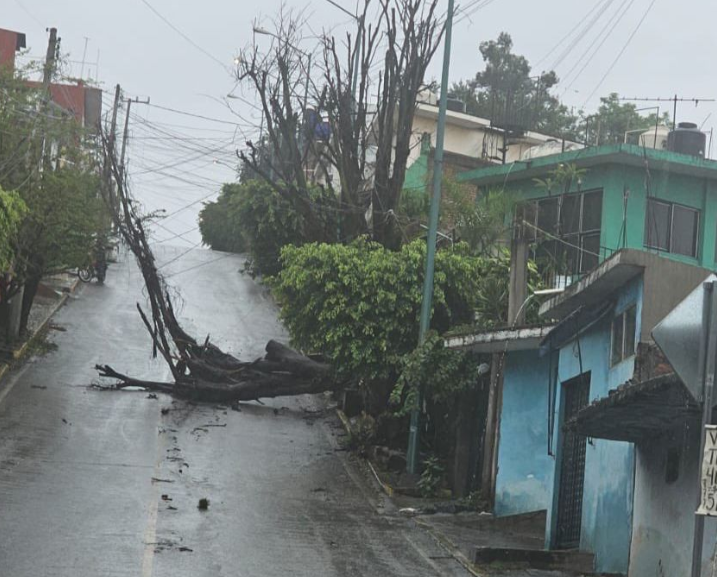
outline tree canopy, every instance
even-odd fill
[[[535,76],[526,57],[513,53],[513,41],[509,33],[502,32],[496,40],[480,42],[479,51],[485,63],[484,69],[476,73],[474,78],[454,84],[451,89],[452,93],[466,103],[468,113],[491,120],[499,126],[521,127],[555,136],[574,135],[577,118],[550,92],[558,82],[558,77],[552,70]]]

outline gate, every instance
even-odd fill
[[[579,547],[580,542],[586,448],[586,438],[578,435],[572,431],[563,431],[560,464],[560,473],[555,548],[560,549],[574,549]],[[564,399],[563,422],[567,422],[588,404],[590,383],[590,374],[586,373],[562,384]]]

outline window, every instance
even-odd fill
[[[547,261],[560,264],[563,274],[574,275],[594,268],[599,263],[602,210],[602,191],[589,191],[545,198],[520,204],[516,213],[517,219],[529,223],[524,228],[524,237],[540,243],[540,247],[535,250],[534,258],[540,260],[541,255]]]
[[[699,221],[700,214],[699,210],[672,203],[649,198],[647,204],[645,226],[645,247],[692,257],[697,257]]]
[[[613,319],[612,330],[612,347],[611,364],[614,365],[634,355],[635,351],[636,327],[636,306],[634,305]]]

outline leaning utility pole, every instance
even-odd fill
[[[119,174],[124,185],[125,181],[125,176],[126,170],[125,161],[127,145],[129,138],[129,124],[131,108],[132,103],[143,104],[150,104],[150,98],[148,97],[144,100],[140,100],[136,96],[134,99],[130,98],[127,99],[127,107],[125,113],[123,136],[119,164]]]
[[[115,193],[112,180],[112,171],[111,169],[112,163],[116,161],[115,147],[117,119],[118,111],[121,95],[121,86],[117,83],[115,91],[112,116],[105,155],[105,161],[103,173],[103,180],[106,193],[106,199],[113,214],[117,216],[118,204],[115,197]]]
[[[444,55],[437,127],[436,146],[434,158],[433,179],[433,192],[430,209],[429,226],[427,237],[427,252],[419,331],[419,346],[424,343],[430,324],[434,283],[435,254],[436,249],[443,169],[444,145],[451,46],[452,28],[454,12],[454,0],[448,0],[448,8],[445,27]],[[423,384],[420,383],[417,401],[417,407],[412,411],[411,416],[407,457],[407,469],[409,473],[417,473],[419,464],[420,425],[423,396]]]
[[[43,69],[42,96],[40,113],[42,118],[41,124],[42,128],[40,151],[40,157],[38,160],[38,167],[43,171],[51,169],[51,147],[47,142],[47,126],[49,111],[49,105],[51,101],[51,84],[55,69],[58,47],[57,29],[53,27],[49,32],[49,38],[45,61]]]

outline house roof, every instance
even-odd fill
[[[528,179],[541,176],[561,164],[571,163],[584,168],[608,164],[618,164],[643,168],[648,161],[651,170],[660,170],[717,180],[717,161],[692,156],[668,151],[646,148],[635,145],[619,144],[595,147],[518,161],[508,164],[476,169],[458,174],[456,178],[461,182],[469,182],[481,185],[487,185]]]
[[[539,326],[520,327],[512,328],[499,328],[487,330],[478,330],[461,335],[448,336],[444,340],[444,346],[448,348],[468,350],[481,353],[487,353],[508,352],[538,349],[542,341],[554,327],[553,323]]]
[[[446,110],[446,120],[447,124],[461,127],[469,129],[477,129],[499,133],[503,132],[501,128],[494,127],[489,119],[484,118],[473,115],[452,110]],[[435,105],[424,102],[418,102],[416,106],[416,116],[431,119],[437,121],[439,108]],[[553,136],[531,131],[526,131],[520,139],[525,142],[539,144],[557,139]],[[579,144],[571,141],[566,141],[566,143],[573,144]]]
[[[566,288],[564,292],[543,303],[539,310],[539,315],[553,319],[561,319],[581,307],[594,305],[609,298],[619,288],[648,269],[650,270],[650,286],[645,286],[645,291],[653,295],[655,314],[660,318],[648,319],[652,324],[649,329],[687,295],[702,280],[711,274],[709,270],[690,264],[683,263],[652,252],[634,249],[623,249],[616,252],[593,269],[580,280]],[[658,287],[661,278],[664,282]],[[651,292],[659,290],[659,294]]]
[[[700,418],[700,407],[683,383],[673,372],[641,382],[630,381],[611,391],[607,396],[594,401],[565,424],[565,428],[583,436],[636,443],[653,439],[682,426],[687,422],[696,421]]]

